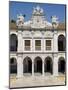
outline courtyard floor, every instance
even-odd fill
[[[16,75],[10,75],[10,88],[21,87],[26,87],[39,86],[45,86],[58,85],[65,85],[65,75],[60,74],[59,76],[55,76],[57,77],[47,74],[44,76],[41,75],[37,73],[38,74],[36,74],[33,76],[29,74],[25,74],[22,78],[17,78]]]

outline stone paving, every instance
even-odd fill
[[[33,76],[29,75],[26,75],[21,78],[16,78],[15,74],[14,76],[10,76],[10,88],[21,87],[26,87],[39,86],[43,86],[56,85],[65,85],[65,75],[61,75],[54,77],[56,76],[48,75],[50,76],[47,75],[43,76],[38,74]]]

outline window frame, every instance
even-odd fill
[[[52,41],[52,39],[45,39],[44,47],[45,47],[45,51],[52,51],[52,44],[53,46]],[[51,42],[51,46],[47,46],[50,47],[51,47],[51,49],[49,50],[46,49],[47,48],[46,43],[47,40],[50,40]]]
[[[32,40],[30,39],[23,39],[23,51],[29,52],[32,51]],[[30,50],[25,50],[25,40],[30,40]]]
[[[36,40],[40,40],[42,42],[42,40],[40,39],[34,39],[34,51],[37,52],[38,51],[39,53],[42,49],[42,43],[41,44],[40,48],[41,46],[40,50],[36,50],[35,42]]]

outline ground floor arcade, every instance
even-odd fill
[[[41,56],[43,55],[37,55],[37,54],[33,56],[33,55],[30,56],[29,54],[29,56],[25,54],[26,55],[23,55],[19,54],[17,58],[16,58],[12,56],[10,59],[10,74],[15,74],[18,76],[16,77],[21,77],[27,75],[33,75],[31,76],[38,75],[44,75],[42,76],[49,75],[58,76],[58,75],[66,73],[65,72],[65,66],[66,60],[65,62],[65,58],[64,54],[63,56],[59,55],[60,56],[56,55],[52,56],[54,55],[50,55],[48,56],[47,54],[45,58],[44,56],[46,55]]]

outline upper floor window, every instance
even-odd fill
[[[41,50],[41,40],[35,40],[35,50],[39,50],[37,51]]]
[[[25,49],[26,51],[30,51],[30,40],[25,40]]]
[[[46,45],[46,50],[51,50],[51,40],[46,40],[46,44],[45,47]]]
[[[62,34],[58,36],[58,51],[65,51],[66,47],[66,41],[64,35],[63,36]]]

